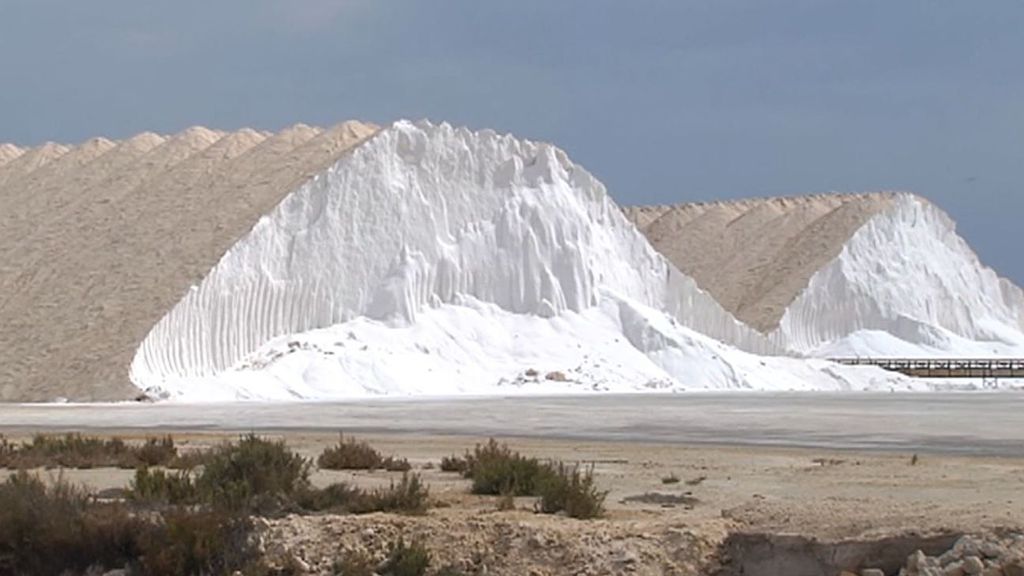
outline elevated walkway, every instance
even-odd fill
[[[877,366],[886,370],[897,372],[911,377],[934,378],[978,378],[988,380],[1003,378],[1024,378],[1024,359],[981,359],[959,358],[952,359],[934,358],[835,358],[831,361],[846,365],[864,365]]]

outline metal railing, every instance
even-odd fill
[[[942,378],[981,378],[986,379],[1009,378],[1024,378],[1024,359],[984,359],[962,358],[835,358],[831,361],[846,365],[869,365],[915,377]]]

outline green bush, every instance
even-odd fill
[[[317,466],[322,469],[335,470],[369,470],[384,469],[388,471],[410,471],[411,466],[406,459],[400,459],[389,456],[385,458],[382,454],[367,443],[353,438],[345,438],[342,433],[337,444],[324,450],[317,460]]]
[[[249,519],[220,511],[176,509],[165,514],[163,522],[144,531],[140,537],[141,554],[138,563],[141,573],[150,576],[207,575],[229,575],[238,571],[249,574],[260,572],[263,565],[251,535],[252,525]]]
[[[213,449],[207,457],[201,474],[196,478],[195,483],[200,499],[215,508],[229,511],[263,513],[274,513],[288,506],[297,494],[309,486],[310,463],[288,448],[283,441],[270,441],[249,433],[237,443],[229,443]]]
[[[0,484],[0,574],[54,576],[69,572],[81,572],[94,565],[108,568],[121,567],[139,554],[135,536],[140,533],[140,523],[119,506],[94,504],[84,490],[59,478],[49,487],[36,476],[21,471]]]
[[[177,458],[177,449],[171,437],[149,438],[139,445],[129,444],[118,438],[104,439],[84,436],[76,433],[59,436],[36,434],[30,441],[19,444],[12,443],[4,439],[0,441],[0,467],[11,469],[23,469],[45,467],[59,467],[83,469],[106,467],[130,468],[170,464]]]
[[[461,457],[454,455],[442,457],[440,464],[440,470],[444,472],[454,472],[462,474],[466,472],[468,468],[468,464],[466,458]]]
[[[343,483],[332,484],[322,489],[308,487],[299,493],[296,502],[299,507],[311,511],[328,511],[344,513],[363,514],[375,512],[389,512],[412,515],[424,514],[428,505],[429,491],[423,484],[418,475],[405,473],[399,483],[392,482],[388,488],[381,488],[367,492]]]
[[[139,465],[146,466],[164,466],[169,464],[177,458],[178,454],[173,438],[169,436],[165,436],[160,438],[147,438],[143,444],[137,447],[132,450]]]
[[[176,505],[196,503],[199,499],[198,491],[190,473],[186,471],[168,472],[158,469],[140,468],[136,470],[134,479],[129,487],[128,494],[129,498],[137,502],[141,502]]]
[[[130,573],[145,576],[210,575],[230,574],[237,570],[247,574],[259,574],[262,569],[251,535],[252,524],[245,518],[223,512],[184,507],[170,508],[160,514],[133,514],[121,505],[99,503],[89,497],[84,489],[66,482],[60,477],[49,486],[37,477],[21,471],[0,485],[0,575],[54,576],[107,570],[129,566]]]
[[[431,555],[424,545],[418,542],[407,545],[401,538],[392,548],[386,561],[379,569],[379,573],[383,576],[421,576],[425,575],[430,564]]]
[[[589,519],[601,517],[604,512],[603,505],[608,493],[597,489],[594,479],[592,466],[581,473],[579,466],[570,466],[560,463],[547,465],[537,484],[537,490],[540,497],[538,507],[541,512],[549,514],[563,512],[570,517],[580,519]]]
[[[473,453],[467,455],[464,476],[472,480],[472,493],[483,495],[496,495],[511,494],[515,496],[527,496],[536,494],[536,482],[544,468],[536,458],[529,458],[509,449],[507,445],[499,444],[492,437],[486,445],[477,445]]]
[[[361,513],[371,511],[367,493],[345,483],[333,483],[321,489],[309,486],[299,491],[296,496],[296,504],[304,510],[317,512],[326,511],[345,513]]]
[[[373,505],[374,511],[391,512],[413,515],[424,514],[428,505],[429,491],[423,484],[418,474],[403,473],[402,479],[398,484],[392,482],[388,489],[375,489],[370,495],[370,499]]]

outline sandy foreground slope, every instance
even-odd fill
[[[891,547],[897,551],[925,544],[924,536],[940,534],[985,533],[1004,528],[1019,530],[1024,513],[1022,460],[1011,458],[974,458],[922,454],[915,464],[910,453],[879,454],[818,449],[783,449],[511,438],[509,445],[528,454],[594,466],[598,484],[608,492],[606,519],[586,521],[534,514],[530,498],[517,499],[514,511],[497,511],[497,498],[470,496],[467,481],[435,469],[440,458],[472,447],[477,438],[412,435],[367,436],[373,445],[386,453],[408,458],[429,484],[435,500],[441,503],[422,518],[381,514],[362,516],[288,516],[266,522],[266,548],[270,554],[299,558],[314,573],[326,573],[341,549],[384,553],[387,543],[401,537],[422,540],[434,553],[436,566],[457,565],[468,573],[507,574],[703,574],[718,558],[720,545],[731,533],[789,535],[826,542],[877,542],[897,534],[909,539]],[[132,470],[66,471],[66,476],[98,490],[122,487],[131,479]],[[319,472],[313,476],[317,485],[344,480],[364,487],[385,486],[398,476],[392,473]],[[314,456],[337,439],[333,433],[274,432],[306,456]],[[174,431],[175,437],[189,447],[206,446],[231,436]],[[662,479],[674,474],[681,482],[663,485]]]
[[[244,129],[230,134],[196,127],[170,137],[147,133],[119,142],[98,138],[74,147],[50,143],[30,150],[0,144],[0,401],[50,401],[58,397],[91,400],[126,399],[138,393],[128,380],[127,367],[141,339],[190,287],[199,281],[233,244],[289,192],[377,130],[371,125],[351,121],[327,130],[298,125],[275,134]]]
[[[623,208],[626,214],[646,236],[653,246],[681,270],[692,277],[740,320],[765,333],[777,328],[785,310],[807,286],[811,277],[827,263],[838,256],[845,242],[867,221],[890,205],[893,195],[886,193],[863,194],[825,194],[786,198],[776,198]]]

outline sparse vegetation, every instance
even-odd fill
[[[578,466],[571,467],[559,462],[541,462],[535,458],[524,456],[491,438],[486,445],[477,445],[472,453],[467,454],[464,476],[472,480],[472,490],[473,494],[498,495],[504,498],[519,496],[539,496],[538,510],[545,513],[563,513],[574,518],[595,518],[603,514],[603,504],[607,493],[599,491],[595,485],[592,468],[581,471]]]
[[[442,457],[440,464],[440,470],[444,472],[453,472],[462,474],[465,473],[468,468],[468,464],[466,458],[455,455],[448,456]]]
[[[130,444],[119,438],[103,439],[84,436],[80,434],[52,435],[38,434],[29,441],[18,444],[0,438],[0,467],[11,469],[53,468],[60,467],[82,469],[109,467],[128,469],[144,466],[169,466],[174,464],[178,454],[172,437],[148,438],[141,444]]]
[[[238,443],[229,443],[216,448],[210,453],[195,483],[199,496],[203,502],[215,508],[238,512],[273,513],[287,507],[299,492],[309,487],[310,464],[306,459],[290,450],[283,441],[272,441],[250,434],[242,437]]]
[[[400,483],[392,483],[388,489],[377,489],[370,493],[370,499],[377,511],[396,512],[413,515],[422,514],[427,510],[429,491],[422,483],[418,474],[404,473]]]
[[[526,457],[512,450],[505,444],[500,444],[492,438],[484,445],[477,445],[472,453],[466,455],[466,465],[462,475],[472,480],[472,494],[493,495],[511,494],[515,496],[527,496],[536,495],[537,480],[542,472],[542,466],[536,458]]]
[[[507,493],[500,496],[497,505],[497,509],[500,511],[510,511],[515,509],[515,497],[511,493]]]
[[[160,469],[138,468],[127,493],[129,498],[134,501],[167,505],[173,505],[195,503],[199,500],[199,493],[189,471],[168,472]]]
[[[238,569],[251,573],[259,566],[249,538],[250,523],[242,518],[209,511],[179,508],[155,516],[134,514],[122,505],[99,503],[89,497],[85,490],[58,478],[48,486],[38,477],[23,471],[13,475],[0,486],[0,574],[27,574],[46,576],[118,568],[129,566],[133,574],[160,576],[187,574],[229,574]]]
[[[119,507],[90,505],[90,498],[84,490],[59,478],[49,486],[36,476],[23,471],[9,477],[0,487],[0,574],[58,575],[67,570],[81,572],[93,565],[119,567],[139,554],[134,535],[139,531],[137,523]]]
[[[538,482],[539,510],[544,513],[554,513],[563,512],[571,518],[584,519],[598,518],[603,515],[604,510],[603,505],[608,492],[598,490],[594,479],[592,466],[581,472],[579,466],[569,466],[563,463],[548,464]]]
[[[376,489],[368,492],[342,483],[332,484],[322,489],[308,487],[299,494],[297,500],[298,507],[310,511],[328,511],[342,513],[362,514],[376,512],[389,512],[410,515],[417,515],[425,513],[428,506],[429,491],[423,484],[418,474],[405,473],[398,483],[392,482],[389,487]]]
[[[383,469],[389,471],[409,471],[412,467],[406,459],[401,459],[390,456],[385,457],[366,442],[340,435],[339,442],[335,445],[324,450],[316,461],[319,468],[333,470],[372,470]]]
[[[407,514],[423,514],[428,506],[429,492],[417,474],[404,473],[402,479],[386,488],[364,491],[343,483],[332,484],[322,489],[314,487],[309,481],[309,462],[289,450],[283,442],[270,441],[249,434],[239,441],[218,447],[207,456],[207,463],[198,474],[188,471],[169,472],[159,469],[139,468],[128,492],[131,501],[161,506],[198,505],[211,509],[235,513],[274,514],[285,510],[330,511],[347,513],[392,512]]]
[[[252,523],[248,518],[217,511],[180,508],[164,513],[162,522],[143,531],[138,538],[141,555],[137,562],[138,572],[150,576],[202,575],[255,574],[267,573],[251,537]]]
[[[382,576],[422,576],[426,574],[430,564],[431,555],[424,545],[415,541],[407,545],[403,539],[400,540],[393,546],[385,563],[380,567],[379,572]]]

